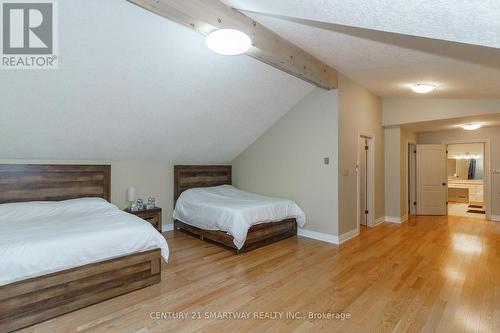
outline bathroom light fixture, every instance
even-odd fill
[[[436,89],[436,86],[431,84],[413,84],[410,88],[416,93],[423,94],[431,92]]]
[[[476,130],[482,127],[482,124],[476,123],[468,123],[460,126],[465,130]]]
[[[213,51],[219,54],[224,55],[237,55],[245,53],[251,46],[252,42],[249,36],[242,32],[238,30],[232,29],[219,29],[213,31],[206,36],[205,41],[208,48]]]

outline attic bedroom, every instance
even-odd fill
[[[495,2],[445,1],[402,2],[398,1],[242,0],[0,0],[0,332],[297,332],[396,332],[499,332],[498,266],[500,206],[500,8]]]

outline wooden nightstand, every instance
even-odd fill
[[[162,212],[161,208],[157,207],[152,209],[147,209],[133,212],[128,209],[129,208],[125,209],[126,212],[137,216],[147,221],[153,225],[161,234],[162,230]]]

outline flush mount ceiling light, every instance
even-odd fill
[[[232,29],[219,29],[213,31],[207,35],[205,41],[208,48],[213,51],[219,54],[224,55],[237,55],[245,53],[251,46],[252,41],[249,36],[242,32],[238,30]]]
[[[465,124],[460,126],[465,130],[476,130],[482,127],[482,124],[476,123],[468,123],[470,124]]]
[[[431,92],[436,89],[436,86],[431,84],[412,84],[410,88],[416,93],[423,94]]]

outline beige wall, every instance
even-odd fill
[[[399,127],[389,127],[385,129],[385,153],[385,215],[394,218],[404,219],[408,213],[408,143],[417,143],[417,134]]]
[[[326,91],[318,88],[308,95],[276,123],[233,161],[233,184],[243,190],[267,195],[292,199],[305,211],[307,221],[305,229],[338,236],[338,98],[336,90]],[[330,164],[326,166],[323,162],[324,157],[330,157]]]
[[[495,215],[500,219],[500,172],[495,174],[494,170],[500,170],[500,127],[494,127],[492,128],[484,128],[473,131],[468,131],[462,130],[437,132],[419,133],[418,138],[418,142],[424,144],[431,144],[444,143],[452,141],[459,142],[474,142],[474,140],[480,140],[489,139],[490,143],[489,148],[486,144],[485,151],[486,149],[484,170],[485,180],[485,192],[491,192],[490,204],[491,208],[491,215]],[[491,178],[491,190],[486,188],[488,182],[487,177]],[[488,163],[488,155],[491,160],[491,167]]]
[[[401,127],[400,146],[400,198],[400,212],[399,217],[403,218],[407,216],[409,211],[408,202],[408,143],[417,144],[418,138],[416,133],[407,130]]]
[[[500,99],[448,99],[444,98],[440,99],[436,98],[383,98],[383,126],[390,126],[408,123],[434,120],[455,118],[485,114],[500,113]]]
[[[382,125],[382,103],[380,98],[341,74],[339,80],[339,198],[339,235],[357,228],[357,178],[356,169],[358,154],[358,138],[361,133],[372,134],[375,138],[375,215],[376,219],[384,216],[384,133]]]
[[[172,223],[173,195],[173,167],[171,163],[167,163],[154,161],[89,161],[85,160],[81,161],[43,160],[0,160],[0,163],[41,163],[70,164],[110,164],[112,169],[111,190],[111,202],[122,208],[127,207],[126,196],[126,191],[127,187],[132,186],[136,187],[138,197],[146,198],[150,196],[157,198],[157,205],[162,208],[162,216],[164,228],[166,224]]]
[[[401,129],[397,127],[385,129],[385,216],[397,218],[402,216],[400,214],[401,182],[400,183],[401,176]]]

